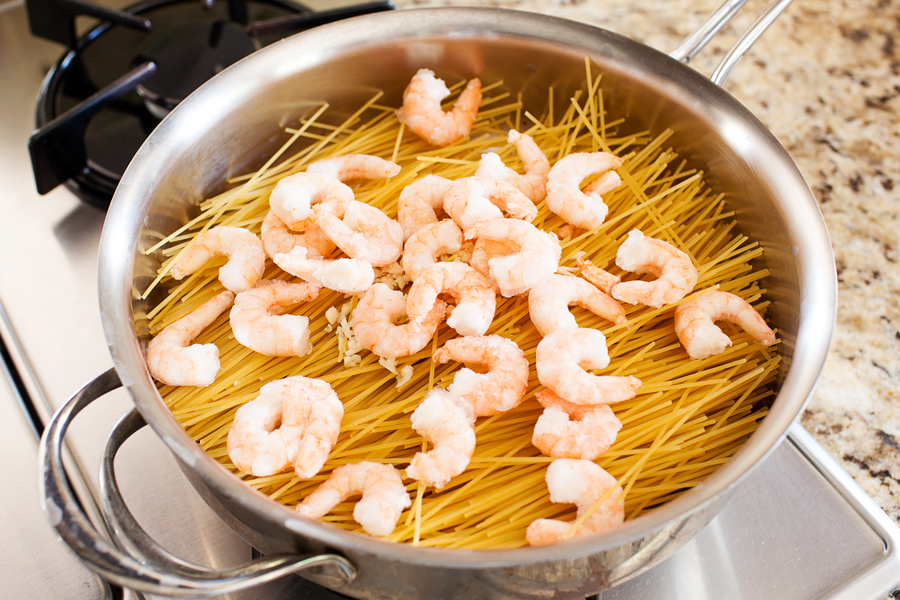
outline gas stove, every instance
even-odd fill
[[[35,126],[35,109],[40,113],[54,83],[44,75],[58,72],[69,53],[30,34],[23,3],[0,4],[0,101],[0,216],[0,332],[3,376],[0,380],[0,434],[14,453],[7,485],[1,486],[3,544],[0,548],[0,572],[4,577],[4,596],[19,598],[141,598],[142,593],[114,590],[75,559],[53,536],[37,501],[37,434],[51,413],[84,383],[113,366],[104,339],[97,298],[97,248],[105,214],[76,179],[39,196],[27,147]],[[694,539],[659,566],[624,585],[599,595],[602,600],[652,598],[763,598],[880,600],[900,583],[900,536],[896,527],[798,424],[784,443],[742,483],[723,511]],[[140,524],[168,550],[189,561],[217,568],[245,563],[254,550],[214,515],[186,481],[162,442],[147,429],[128,440],[116,458],[121,491]],[[109,430],[132,406],[128,394],[120,390],[91,405],[75,422],[69,434],[68,473],[84,506],[101,529],[96,476]],[[291,575],[284,579],[228,597],[334,599],[338,595]],[[142,112],[141,125],[152,124],[168,107],[161,99],[176,99],[180,92],[157,87],[138,93],[136,85],[121,96],[130,98],[114,110]],[[102,167],[106,175],[119,173],[129,159],[125,149],[94,148],[95,138],[85,137],[89,170],[107,152],[117,161]],[[53,93],[61,108],[72,108],[98,92],[86,89],[81,100]],[[149,43],[152,63],[164,62]],[[229,4],[218,0],[216,5],[227,12]]]

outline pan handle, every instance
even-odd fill
[[[90,382],[70,398],[54,415],[45,430],[41,441],[39,459],[40,468],[39,483],[42,508],[58,536],[88,566],[112,582],[134,590],[177,596],[210,596],[230,593],[273,580],[288,574],[316,567],[334,567],[348,583],[356,574],[356,567],[344,557],[333,554],[309,555],[270,555],[234,568],[215,570],[181,561],[160,547],[141,530],[136,541],[123,543],[124,551],[108,543],[91,524],[80,507],[67,480],[61,456],[61,449],[68,426],[77,414],[95,400],[122,385],[113,368]],[[138,425],[135,418],[128,414],[113,432],[122,442],[129,436],[124,433]],[[129,514],[121,523],[133,522]]]

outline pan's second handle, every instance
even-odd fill
[[[154,543],[150,544],[151,550],[135,556],[123,551],[106,541],[96,530],[81,510],[67,481],[61,457],[61,449],[66,431],[74,417],[94,400],[121,386],[117,373],[111,369],[82,388],[57,411],[46,428],[41,441],[39,461],[40,468],[39,481],[42,506],[57,534],[82,561],[105,578],[124,587],[140,591],[170,595],[210,596],[230,593],[276,579],[287,574],[315,567],[333,566],[348,582],[356,576],[355,566],[342,556],[330,554],[314,555],[271,555],[232,569],[214,570],[184,562],[161,550]]]

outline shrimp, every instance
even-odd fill
[[[488,259],[489,274],[498,287],[502,296],[509,298],[528,291],[534,286],[540,283],[556,271],[561,255],[561,247],[558,240],[554,234],[545,232],[521,220],[500,218],[481,222],[464,232],[465,240],[485,239],[510,245],[517,249],[513,253]]]
[[[262,283],[253,289],[237,295],[230,316],[230,323],[236,340],[247,348],[268,356],[304,356],[313,349],[309,341],[309,317],[297,315],[283,315],[279,314],[290,305],[315,299],[318,295],[319,287],[306,283],[288,283],[277,279]]]
[[[323,159],[312,163],[306,168],[306,173],[328,176],[345,183],[356,180],[388,179],[400,173],[401,167],[396,163],[372,155],[356,154],[349,154]]]
[[[514,341],[497,335],[488,336],[470,336],[452,339],[434,353],[433,360],[438,363],[443,364],[451,360],[482,365],[489,370],[485,373],[477,373],[465,367],[455,373],[453,381],[447,391],[453,396],[472,405],[475,413],[476,417],[496,415],[512,409],[519,405],[527,387],[529,375],[529,363],[523,352]]]
[[[351,326],[358,342],[375,354],[384,358],[394,358],[411,355],[423,349],[431,340],[445,314],[446,306],[445,302],[437,301],[424,319],[417,323],[410,322],[400,325],[395,322],[406,313],[406,298],[402,292],[393,290],[385,283],[375,283],[361,298],[351,318]]]
[[[402,258],[402,267],[411,280],[415,280],[425,268],[432,264],[443,254],[452,254],[459,251],[463,242],[462,232],[456,224],[450,218],[445,220],[424,226],[415,233],[406,241]]]
[[[619,186],[622,180],[611,170],[620,167],[623,160],[607,152],[573,153],[559,160],[548,173],[546,201],[548,208],[569,223],[577,227],[592,229],[601,225],[606,217],[608,209],[599,193],[584,192],[579,189],[581,182],[588,176],[599,173],[609,173],[602,178],[602,189],[605,193]]]
[[[226,226],[219,226],[200,233],[194,239],[188,246],[171,264],[170,273],[175,279],[180,280],[201,268],[216,255],[226,255],[229,261],[219,269],[218,276],[220,281],[226,289],[238,293],[252,288],[262,278],[266,256],[262,243],[258,236],[245,229]]]
[[[347,208],[342,220],[330,212],[327,207],[317,207],[315,213],[318,224],[322,229],[339,248],[352,258],[362,259],[368,262],[374,267],[381,267],[394,262],[400,257],[403,249],[403,233],[400,225],[377,208],[354,200]]]
[[[393,532],[403,510],[411,505],[411,501],[399,471],[391,465],[365,461],[336,467],[325,481],[295,508],[300,515],[318,519],[331,511],[336,505],[353,496],[362,495],[353,510],[353,518],[369,534],[375,536],[387,536]]]
[[[349,206],[354,200],[353,189],[332,177],[311,173],[302,172],[283,178],[276,185],[270,195],[269,203],[272,211],[293,231],[302,231],[316,226],[316,218],[313,212],[313,206],[321,204],[330,213],[338,218],[342,217]]]
[[[503,214],[501,210],[507,212],[514,218],[531,222],[537,215],[537,209],[532,201],[515,187],[502,181],[467,177],[454,181],[448,188],[444,196],[443,206],[446,213],[464,230],[469,229],[477,223],[486,220],[501,218]]]
[[[621,277],[612,274],[607,271],[596,266],[589,260],[584,260],[579,257],[576,261],[583,278],[605,293],[610,294],[612,287],[621,281]]]
[[[420,69],[413,77],[403,94],[403,105],[397,112],[398,119],[417,135],[433,146],[443,147],[461,139],[468,135],[476,118],[481,100],[481,81],[477,78],[471,79],[460,94],[451,111],[445,113],[441,106],[441,101],[451,94],[443,80],[436,78],[434,72],[428,69]]]
[[[315,227],[299,233],[292,233],[287,226],[274,212],[270,211],[265,218],[261,226],[261,238],[266,254],[273,260],[276,254],[289,253],[295,247],[301,247],[306,248],[310,257],[325,257],[335,250],[336,246],[319,227]]]
[[[343,405],[331,386],[323,380],[294,376],[270,382],[261,387],[259,396],[238,409],[227,437],[228,456],[239,470],[254,476],[261,477],[281,473],[291,464],[297,476],[303,479],[311,478],[320,471],[339,435],[344,411]]]
[[[581,278],[556,274],[552,274],[541,283],[531,288],[528,299],[530,318],[540,333],[544,336],[558,329],[565,328],[573,329],[579,326],[567,307],[572,304],[576,304],[616,324],[620,324],[626,321],[625,311],[619,303]]]
[[[410,323],[421,325],[429,319],[433,308],[439,300],[440,294],[448,294],[456,300],[457,304],[448,320],[448,325],[462,335],[484,335],[493,320],[496,307],[496,297],[493,287],[489,281],[474,269],[462,262],[442,262],[430,265],[423,270],[410,289],[407,301],[407,313]]]
[[[520,133],[515,130],[510,130],[508,137],[508,143],[515,144],[518,155],[524,165],[525,174],[521,175],[505,165],[497,154],[492,152],[482,155],[479,166],[474,175],[477,178],[496,179],[513,185],[533,202],[537,203],[544,199],[546,192],[546,187],[550,166],[548,159],[530,136]]]
[[[755,309],[740,297],[730,293],[714,290],[680,304],[675,310],[674,325],[676,334],[691,358],[696,360],[706,358],[720,353],[733,342],[714,322],[725,321],[737,324],[765,347],[775,343],[775,335]]]
[[[220,368],[218,347],[214,344],[188,344],[195,338],[231,305],[235,295],[227,290],[218,294],[187,315],[168,325],[150,341],[147,347],[147,363],[148,369],[153,377],[164,384],[176,386],[207,386],[213,383]]]
[[[551,457],[593,460],[607,450],[615,440],[622,424],[608,405],[604,404],[589,406],[576,405],[566,401],[547,388],[536,392],[536,398],[545,408],[535,425],[531,443],[544,454]]]
[[[490,240],[486,238],[478,238],[474,243],[471,257],[468,264],[475,269],[489,280],[492,284],[496,292],[500,294],[500,288],[494,280],[490,273],[490,259],[507,256],[516,252],[519,248],[515,245],[499,241]]]
[[[623,401],[634,397],[641,384],[640,380],[632,376],[597,376],[583,369],[601,369],[610,365],[604,333],[594,329],[579,328],[575,329],[559,329],[545,336],[538,345],[536,351],[536,365],[539,382],[573,404],[609,404]]]
[[[444,196],[451,183],[448,179],[435,175],[426,175],[426,176],[409,184],[401,191],[398,202],[398,212],[397,219],[403,229],[404,241],[408,240],[411,236],[424,226],[438,222],[436,211],[442,209]]]
[[[374,270],[371,264],[364,260],[344,258],[332,260],[310,257],[309,248],[297,247],[287,253],[277,254],[272,258],[275,264],[285,271],[311,284],[344,293],[353,295],[362,294],[372,286],[375,276]]]
[[[627,271],[652,274],[658,278],[652,281],[630,281],[618,283],[612,287],[611,294],[615,299],[632,304],[643,304],[657,308],[667,304],[676,302],[692,291],[698,280],[698,272],[687,254],[660,240],[646,237],[638,229],[629,232],[628,237],[618,248],[616,259],[616,265]]]
[[[552,503],[576,504],[577,508],[576,520],[580,520],[599,501],[603,499],[599,506],[586,517],[579,527],[570,533],[574,522],[567,522],[554,519],[537,519],[530,524],[526,531],[526,539],[529,545],[535,546],[553,544],[568,538],[600,532],[614,527],[624,522],[624,492],[614,477],[592,461],[561,458],[552,462],[548,467],[545,478]]]
[[[465,470],[473,455],[476,442],[474,427],[475,415],[473,408],[469,403],[460,400],[442,388],[435,388],[429,392],[411,416],[412,428],[435,446],[430,451],[417,453],[406,470],[406,475],[413,479],[440,489],[451,479]]]

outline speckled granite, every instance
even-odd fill
[[[766,33],[732,74],[725,87],[759,117],[790,152],[819,202],[833,242],[839,279],[839,305],[836,333],[819,386],[801,422],[895,521],[900,521],[900,207],[900,0],[796,0]],[[668,52],[721,2],[717,0],[497,0],[485,2],[457,2],[442,0],[395,0],[398,7],[453,5],[489,5],[541,12],[599,25]],[[708,75],[737,36],[768,3],[753,0],[691,65]]]

